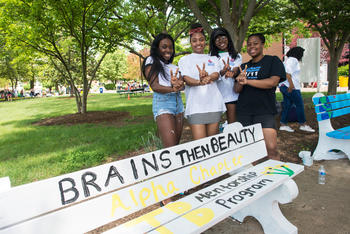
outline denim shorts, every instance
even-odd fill
[[[181,98],[181,94],[180,92],[176,93],[168,93],[164,94],[155,92],[153,94],[153,105],[152,109],[155,121],[157,117],[158,116],[162,114],[169,114],[176,115],[184,112],[184,108],[183,103]]]

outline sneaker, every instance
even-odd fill
[[[279,129],[279,130],[284,131],[290,132],[294,132],[294,130],[287,125],[281,125]]]
[[[300,130],[308,132],[314,132],[316,131],[309,126],[307,125],[303,125],[299,127]]]

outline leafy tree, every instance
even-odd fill
[[[195,19],[188,8],[186,6],[183,1],[165,0],[135,0],[131,1],[127,1],[124,7],[124,14],[117,14],[114,16],[123,21],[125,27],[131,29],[127,36],[128,40],[125,40],[118,43],[121,46],[127,49],[132,53],[144,59],[144,55],[135,48],[135,44],[142,45],[140,46],[149,48],[155,36],[160,33],[169,33],[174,39],[177,42],[184,37],[184,33],[188,28],[190,23],[195,21]],[[189,53],[183,49],[180,43],[176,43],[176,50],[177,54],[174,56]]]
[[[11,65],[12,59],[13,58],[9,55],[2,55],[0,61],[0,77],[5,80],[10,81],[12,88],[15,88],[17,84],[18,78],[17,74],[12,64]]]
[[[143,83],[141,71],[141,64],[142,62],[141,57],[132,53],[131,53],[127,55],[127,73],[124,74],[124,78],[131,80],[141,77],[141,82]],[[149,49],[143,49],[138,52],[143,58],[149,55]]]
[[[350,33],[350,29],[349,25],[350,19],[350,2],[347,0],[318,0],[320,1],[306,0],[301,1],[295,0],[290,0],[295,6],[289,10],[293,15],[297,15],[300,19],[306,21],[311,29],[317,31],[320,35],[328,50],[330,58],[327,74],[329,83],[328,88],[328,95],[336,94],[337,84],[337,73],[339,60],[346,42],[349,41]]]
[[[123,78],[123,74],[127,71],[126,58],[125,51],[121,50],[117,50],[112,53],[106,55],[106,57],[103,62],[102,61],[101,67],[98,73],[100,80],[107,81],[112,81],[115,86],[117,82],[117,81]]]
[[[214,27],[225,27],[232,37],[235,48],[240,52],[243,50],[243,45],[247,34],[259,32],[268,35],[274,35],[274,40],[282,38],[282,32],[285,39],[289,40],[292,36],[291,29],[295,27],[300,27],[301,23],[294,18],[286,16],[284,5],[289,4],[288,0],[237,0],[233,1],[221,0],[210,0],[206,1],[202,0],[184,0],[195,16],[209,34],[211,33]],[[267,36],[268,41],[271,39]]]
[[[49,57],[44,57],[45,62],[40,66],[39,77],[41,84],[42,82],[43,87],[48,88],[50,92],[51,92],[53,88],[58,92],[59,90],[59,86],[67,86],[69,85],[66,81],[62,76],[58,69],[56,69],[54,65],[51,61]]]
[[[216,26],[225,27],[230,34],[233,40],[235,48],[239,51],[241,51],[245,37],[248,31],[250,23],[253,17],[257,15],[271,0],[258,0],[260,1],[252,0],[240,0],[232,1],[222,0],[218,1],[212,0],[207,1],[199,0],[184,0],[187,5],[191,10],[195,16],[203,26],[206,31],[210,34],[212,32],[212,28]]]
[[[115,12],[122,10],[122,2],[111,0],[75,0],[77,1],[63,0],[59,1],[53,0],[17,0],[9,1],[1,0],[2,10],[2,24],[8,34],[12,36],[15,40],[20,41],[25,45],[29,46],[51,57],[56,68],[60,68],[60,72],[73,88],[76,99],[78,113],[86,113],[87,109],[87,98],[92,82],[96,78],[96,73],[101,63],[105,57],[114,47],[118,41],[122,41],[127,29],[123,28],[119,21],[115,16]],[[83,95],[81,96],[77,86],[80,82],[83,88]],[[96,62],[95,60],[97,53],[102,54]],[[76,55],[72,59],[71,55]]]
[[[349,64],[339,67],[338,71],[338,75],[341,76],[349,76]]]
[[[5,34],[1,33],[0,36],[1,45],[0,48],[0,76],[7,79],[11,84],[12,89],[16,89],[19,81],[27,81],[30,79],[29,76],[33,70],[32,68],[36,62],[36,54],[31,51],[30,49],[16,46],[12,43],[6,38]]]

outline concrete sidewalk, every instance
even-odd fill
[[[317,88],[301,88],[301,92],[317,92]],[[348,87],[337,87],[337,92],[346,92],[348,91]],[[327,92],[328,90],[328,86],[321,86],[320,88],[320,92]],[[276,92],[280,92],[278,87],[276,90]]]
[[[294,179],[298,186],[299,190],[299,196],[290,204],[280,205],[282,212],[289,221],[298,227],[298,234],[350,234],[350,228],[350,159],[342,159],[340,160],[320,161],[315,161],[311,167],[305,167],[305,171],[295,177]],[[243,223],[241,224],[228,218],[203,233],[208,234],[227,234],[236,233],[255,234],[264,233],[259,223],[253,217],[247,217]],[[321,164],[325,167],[327,173],[325,186],[317,184],[318,176],[318,169]]]

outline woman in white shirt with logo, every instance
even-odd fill
[[[316,131],[306,124],[306,120],[304,110],[304,105],[302,96],[300,90],[300,68],[299,61],[301,61],[303,56],[304,50],[302,47],[297,46],[290,49],[286,54],[288,58],[285,60],[284,64],[287,75],[287,80],[279,84],[280,91],[283,95],[283,107],[280,121],[281,125],[279,130],[290,132],[295,132],[292,128],[288,126],[288,113],[293,103],[294,103],[296,107],[297,119],[300,125],[299,129],[303,131],[310,132],[314,132]]]
[[[222,113],[226,110],[222,96],[218,88],[216,81],[219,77],[220,68],[218,58],[204,53],[206,42],[204,31],[201,25],[197,23],[192,25],[189,33],[190,37],[190,42],[192,49],[192,54],[182,57],[178,62],[181,74],[184,78],[185,84],[186,103],[185,116],[190,124],[192,135],[194,140],[217,134],[219,130],[219,124]]]
[[[210,39],[210,55],[215,56],[219,58],[220,68],[220,77],[217,82],[220,91],[224,99],[225,105],[227,110],[226,113],[228,123],[232,123],[236,121],[236,105],[238,98],[238,93],[234,92],[234,77],[239,74],[239,67],[242,62],[242,57],[235,49],[231,38],[228,32],[225,28],[217,28],[213,30]]]
[[[183,78],[179,74],[177,66],[171,64],[175,55],[174,40],[170,35],[162,33],[156,36],[151,46],[150,56],[145,59],[142,66],[142,71],[153,91],[153,103],[152,108],[155,121],[156,121],[160,137],[164,148],[179,144],[183,127],[183,115],[184,109],[180,91],[184,88]]]

